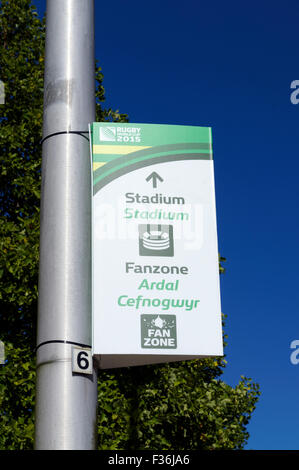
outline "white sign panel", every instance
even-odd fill
[[[223,355],[215,199],[213,165],[210,128],[138,124],[97,123],[92,125],[93,157],[93,353],[98,356],[100,367],[105,368],[182,360],[200,357]]]

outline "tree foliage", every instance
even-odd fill
[[[30,0],[1,0],[0,5],[0,78],[5,86],[5,104],[0,106],[0,212],[0,339],[5,343],[6,357],[5,365],[0,365],[0,449],[29,449],[33,447],[35,380],[35,353],[39,243],[39,216],[41,169],[41,154],[45,23],[40,20]],[[248,438],[246,427],[258,399],[258,386],[249,379],[241,378],[240,383],[234,388],[219,380],[226,362],[223,358],[216,358],[178,363],[104,371],[100,371],[98,387],[99,400],[98,429],[100,449],[236,449],[243,448]],[[105,93],[101,68],[95,65],[97,116],[98,121],[108,120],[126,122],[127,116],[111,109],[104,109]],[[224,269],[220,263],[220,273]]]

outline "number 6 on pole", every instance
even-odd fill
[[[72,371],[75,373],[88,374],[92,374],[92,358],[91,349],[89,348],[84,348],[76,346],[72,346]]]

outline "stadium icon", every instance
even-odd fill
[[[174,256],[173,230],[173,226],[168,225],[141,224],[138,226],[139,230],[139,254],[142,256]]]

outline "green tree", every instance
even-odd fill
[[[0,338],[6,345],[6,364],[0,366],[0,449],[31,449],[33,444],[35,385],[35,354],[39,244],[39,216],[41,169],[41,153],[45,24],[39,18],[30,0],[1,0],[0,5],[0,78],[5,85],[5,104],[0,106],[0,213]],[[225,364],[223,358],[198,361],[104,371],[99,372],[99,412],[98,425],[100,449],[203,449],[242,448],[248,437],[246,426],[254,409],[259,395],[258,386],[244,377],[234,389],[219,379]],[[101,67],[95,66],[96,83],[97,121],[108,120],[126,122],[127,116],[111,109],[103,108],[105,97]]]

